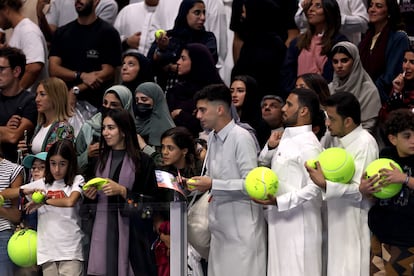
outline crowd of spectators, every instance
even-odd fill
[[[0,196],[6,200],[0,208],[0,275],[148,275],[167,276],[170,272],[170,227],[168,202],[198,200],[200,194],[209,193],[209,227],[211,238],[208,258],[199,256],[192,245],[188,245],[192,275],[255,275],[259,276],[312,275],[366,276],[373,275],[414,275],[414,240],[409,233],[414,232],[414,178],[414,0],[73,0],[0,0]],[[351,154],[355,162],[355,174],[347,185],[325,180],[318,162],[314,168],[305,163],[330,147],[341,147]],[[39,231],[37,264],[25,269],[16,267],[7,255],[7,241],[21,224]],[[249,198],[243,182],[249,171],[259,166],[270,167],[279,177],[278,192],[262,200]],[[377,176],[367,179],[364,172],[369,163],[381,157],[391,158],[401,166],[402,172],[394,168],[381,171],[381,184],[398,183],[403,185],[401,192],[389,199],[375,199]],[[157,171],[168,172],[175,180],[180,194],[158,187]],[[96,177],[106,178],[105,184],[81,189],[84,184]],[[45,193],[45,200],[35,204],[30,198],[35,190]]]

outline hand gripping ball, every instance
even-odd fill
[[[354,160],[351,154],[346,151],[345,149],[337,147],[333,147],[327,149],[320,153],[317,159],[319,162],[325,178],[326,179],[333,182],[344,183],[349,183],[353,176],[355,172],[355,167]]]
[[[392,170],[392,168],[390,164],[391,163],[396,167],[402,172],[401,168],[394,160],[386,158],[380,158],[375,160],[368,165],[366,169],[367,178],[369,178],[376,174],[378,174],[380,170],[384,168]],[[380,199],[385,199],[390,198],[394,196],[399,193],[402,188],[402,184],[400,183],[391,183],[386,186],[382,187],[381,186],[381,190],[373,194],[376,197]],[[373,185],[377,185],[378,182]]]
[[[23,229],[14,233],[11,237],[8,242],[7,251],[8,249],[8,254],[13,263],[21,267],[30,267],[36,264],[37,258],[37,232],[31,229]]]
[[[166,34],[166,31],[162,29],[158,29],[154,34],[156,39],[162,38],[160,37]]]
[[[276,174],[270,169],[266,167],[256,167],[249,172],[246,177],[245,182],[245,188],[249,196],[256,199],[263,200],[267,199],[267,194],[275,195],[277,191],[278,187],[278,178]]]

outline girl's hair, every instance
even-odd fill
[[[187,168],[191,168],[191,169],[195,168],[196,145],[193,136],[189,130],[185,127],[179,126],[180,127],[176,127],[166,130],[161,136],[161,141],[165,138],[169,137],[173,140],[174,144],[182,150],[187,149],[188,151],[185,157],[186,165]]]
[[[183,0],[180,5],[179,8],[177,15],[175,19],[174,25],[173,29],[184,28],[190,28],[187,21],[187,13],[188,15],[190,9],[194,7],[196,3],[201,3],[205,5],[204,1],[200,0]]]
[[[46,160],[45,169],[45,183],[51,185],[55,180],[51,172],[50,165],[50,160],[52,156],[59,155],[68,161],[68,167],[66,175],[64,177],[65,185],[72,186],[76,175],[78,170],[77,159],[77,155],[73,144],[70,140],[65,139],[59,140],[54,143],[49,150]]]
[[[391,30],[404,30],[405,28],[404,24],[402,21],[399,4],[396,0],[385,0],[385,3],[387,7],[388,11],[388,24]],[[367,10],[368,10],[370,5],[371,5],[372,0],[368,0],[368,6]],[[372,28],[373,27],[371,23],[368,25]]]
[[[326,28],[322,37],[321,44],[322,46],[321,55],[327,55],[334,44],[333,38],[338,34],[341,27],[341,17],[340,10],[338,4],[336,0],[321,0],[325,18],[325,24]],[[311,42],[312,38],[316,32],[315,26],[309,24],[309,25],[305,33],[301,34],[298,38],[297,46],[300,50],[305,49],[309,49]],[[304,12],[307,13],[311,5],[305,8]]]
[[[64,81],[60,79],[55,77],[47,78],[39,82],[42,84],[51,102],[53,108],[55,112],[57,122],[58,121],[64,121],[73,115],[72,114],[68,101],[68,90],[66,85]],[[45,114],[40,112],[38,115],[38,123],[41,124],[46,121]]]
[[[245,98],[242,106],[241,107],[241,112],[240,121],[246,123],[250,124],[254,128],[256,128],[258,123],[261,118],[261,113],[260,104],[261,100],[258,91],[258,86],[257,82],[255,78],[249,75],[237,75],[232,79],[231,84],[237,80],[243,82],[246,88]]]
[[[135,165],[135,174],[140,173],[140,162],[139,147],[134,120],[130,114],[127,110],[112,110],[111,108],[103,119],[107,118],[111,118],[114,122],[119,130],[120,133],[124,135],[124,140],[128,157],[132,160]],[[100,139],[100,147],[101,151],[100,153],[99,170],[103,171],[109,156],[109,154],[112,148],[106,144],[105,139]]]
[[[325,106],[327,98],[330,96],[330,91],[326,79],[319,74],[315,73],[306,73],[296,77],[298,78],[302,78],[303,80],[306,84],[311,90],[315,91],[318,96],[321,106]]]

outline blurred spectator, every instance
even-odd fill
[[[252,77],[248,75],[238,75],[233,78],[230,88],[232,95],[232,103],[236,109],[241,122],[249,124],[253,128],[257,131],[258,126],[261,118],[260,109],[260,96],[258,92],[257,84],[256,80]]]
[[[37,112],[34,94],[20,87],[20,80],[25,71],[26,59],[22,51],[16,48],[6,47],[0,49],[0,70],[2,78],[0,82],[1,97],[0,98],[0,140],[2,145],[4,158],[15,162],[17,159],[17,145],[20,139],[24,138],[24,132],[27,136],[31,134],[36,124]]]
[[[61,27],[72,21],[76,19],[78,15],[75,6],[77,1],[57,0],[38,0],[37,5],[37,14],[39,25],[47,40],[51,41],[53,35],[57,28]],[[99,0],[96,9],[96,14],[98,17],[112,25],[114,24],[118,11],[117,3],[113,0]],[[50,7],[48,8],[46,13],[44,13],[45,5],[50,4]],[[80,0],[78,1],[83,3],[86,1]]]
[[[159,38],[154,41],[148,53],[149,58],[153,63],[154,71],[157,83],[167,92],[169,88],[173,86],[177,80],[177,68],[176,61],[180,58],[183,47],[189,43],[200,43],[205,45],[212,55],[215,66],[218,60],[217,43],[214,33],[205,30],[206,14],[205,3],[201,0],[182,0],[178,13],[175,20],[174,27]]]
[[[121,41],[122,43],[123,51],[130,49],[138,50],[139,53],[147,55],[150,48],[154,40],[155,31],[157,30],[155,24],[152,22],[159,2],[161,0],[146,0],[139,3],[136,3],[125,6],[118,14],[115,21],[114,26],[119,32]]]
[[[337,0],[340,9],[341,17],[341,33],[345,35],[350,41],[356,45],[358,45],[361,40],[361,35],[367,30],[368,26],[368,17],[366,3],[360,0]],[[303,7],[305,7],[309,4],[311,0],[303,0],[298,2],[299,6],[295,16],[295,21],[298,27],[303,31],[305,31],[307,27],[307,20],[304,11]]]
[[[168,92],[166,97],[171,116],[177,126],[185,126],[191,131],[194,137],[198,137],[198,133],[202,130],[199,121],[195,116],[194,112],[196,107],[193,97],[196,92],[208,84],[219,83],[223,83],[223,82],[217,71],[212,55],[204,45],[199,43],[192,43],[184,46],[177,64],[178,81]]]
[[[138,140],[140,149],[149,155],[155,160],[157,165],[163,163],[160,159],[161,147],[161,136],[163,132],[170,128],[175,127],[175,123],[171,117],[164,94],[160,86],[153,82],[145,82],[138,86],[135,91],[135,98],[137,106],[135,112],[137,124],[136,129],[138,136]]]
[[[295,83],[297,76],[307,73],[317,73],[322,75],[328,83],[332,81],[333,75],[333,69],[331,60],[329,58],[329,53],[333,45],[340,41],[348,40],[347,38],[339,32],[341,25],[341,16],[338,4],[336,0],[315,0],[303,9],[308,20],[308,27],[306,31],[293,40],[288,49],[282,73],[283,89],[284,93],[288,93],[295,87]]]
[[[271,132],[276,130],[279,131],[283,130],[282,117],[282,109],[284,102],[282,98],[278,96],[274,95],[266,95],[262,98],[261,105],[261,117],[262,119],[257,130],[257,135],[260,148],[263,148],[270,136]]]
[[[135,90],[141,83],[146,82],[154,82],[154,76],[152,70],[151,64],[148,58],[135,50],[128,50],[123,56],[121,71],[121,84],[129,88],[132,94],[132,98],[135,99]],[[133,104],[134,110],[136,107],[136,103],[133,99]]]
[[[285,22],[289,22],[289,10],[285,10],[280,6],[282,2],[288,4],[294,1],[251,0],[247,0],[244,5],[246,14],[243,20],[243,44],[240,49],[240,53],[235,63],[231,73],[232,78],[237,75],[246,74],[257,80],[259,99],[263,97],[267,91],[280,91],[280,85],[281,77],[280,73],[285,59],[286,49],[282,36],[287,39],[286,34],[289,28],[296,29],[294,26],[290,28],[288,23],[285,26],[279,22]],[[294,25],[293,18],[294,10],[290,18]]]
[[[382,103],[387,101],[389,92],[392,87],[392,81],[401,71],[402,62],[405,50],[409,48],[409,40],[406,33],[402,31],[403,27],[401,23],[401,16],[398,5],[396,0],[368,0],[369,28],[358,47],[359,49],[362,65],[377,86]]]
[[[14,229],[16,224],[20,223],[20,219],[21,215],[19,207],[19,202],[18,197],[14,199],[6,199],[2,207],[2,213],[0,217],[0,251],[1,249],[0,260],[1,274],[5,276],[14,276],[16,267],[7,254],[7,246],[11,236],[14,234]],[[12,162],[4,158],[4,157],[0,149],[0,192],[7,188],[19,188],[24,182],[24,174],[23,167]],[[0,146],[4,149],[4,144]]]
[[[297,77],[295,87],[298,88],[307,88],[313,90],[318,96],[321,107],[325,107],[326,100],[330,95],[329,86],[328,88],[328,83],[320,74],[314,73],[307,73],[300,75]]]
[[[46,41],[38,26],[28,18],[24,17],[21,11],[23,3],[21,0],[5,0],[0,3],[1,20],[0,27],[5,30],[9,28],[13,28],[13,31],[9,39],[8,44],[11,47],[15,47],[22,50],[26,57],[26,66],[24,74],[20,81],[20,86],[25,89],[29,89],[31,92],[35,93],[37,86],[40,81],[48,76],[47,64],[48,52]]]
[[[76,97],[73,92],[77,92],[76,98],[80,100],[86,100],[91,104],[98,108],[101,104],[104,91],[113,84],[115,76],[115,68],[121,64],[121,45],[118,32],[108,23],[104,21],[96,15],[95,10],[98,2],[93,0],[78,0],[75,5],[78,15],[77,19],[57,29],[51,44],[49,63],[50,74],[64,80],[70,90],[70,97]]]

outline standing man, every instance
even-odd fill
[[[207,86],[196,93],[195,98],[197,109],[197,117],[200,121],[204,129],[212,129],[208,139],[208,150],[206,164],[207,175],[192,178],[196,179],[195,189],[202,191],[211,190],[211,195],[209,209],[209,228],[211,232],[210,252],[208,262],[208,276],[233,275],[249,275],[262,276],[266,275],[266,230],[262,207],[249,199],[244,187],[244,180],[249,171],[257,167],[256,148],[255,143],[248,131],[236,125],[232,118],[230,109],[231,101],[231,91],[225,84],[215,84]]]
[[[39,26],[46,38],[49,43],[50,40],[57,28],[69,23],[77,18],[77,13],[73,1],[63,0],[34,0],[37,1],[36,10],[37,17]],[[113,25],[117,15],[119,9],[116,1],[114,0],[100,0],[96,8],[96,15],[105,21],[112,25]],[[45,11],[45,6],[48,5],[50,6],[46,8],[46,14]]]
[[[48,52],[46,41],[39,27],[28,18],[24,17],[21,12],[22,4],[23,6],[22,0],[4,0],[0,2],[0,27],[4,30],[11,28],[14,29],[8,42],[8,46],[21,49],[26,57],[26,67],[23,75],[20,80],[20,87],[24,89],[28,89],[35,93],[39,82],[48,76],[47,64]]]
[[[322,198],[320,188],[313,183],[305,169],[304,164],[307,160],[316,158],[323,149],[312,130],[312,121],[317,116],[319,109],[318,95],[311,90],[303,88],[297,88],[290,93],[282,110],[283,114],[283,123],[285,127],[284,132],[273,132],[259,157],[259,162],[266,165],[271,165],[271,169],[275,172],[279,180],[279,188],[275,197],[271,196],[266,200],[254,200],[268,206],[268,268],[267,275],[272,276],[299,275],[321,275],[322,271],[321,249],[322,245],[321,207]]]
[[[362,128],[360,104],[353,94],[346,92],[339,92],[327,98],[326,107],[327,116],[326,125],[333,139],[325,139],[325,148],[334,147],[342,147],[353,156],[355,164],[355,174],[349,184],[336,183],[325,180],[319,162],[316,169],[306,166],[311,178],[315,184],[319,186],[323,192],[327,203],[328,256],[327,275],[346,276],[350,275],[359,276],[368,276],[370,264],[370,232],[368,226],[368,213],[371,203],[358,191],[362,175],[368,164],[378,158],[379,152],[376,141],[369,132]]]
[[[21,88],[20,81],[25,72],[26,59],[24,54],[20,49],[8,47],[0,48],[0,88],[1,92],[0,97],[0,141],[3,157],[13,162],[17,162],[17,143],[23,138],[25,129],[28,133],[32,132],[37,122],[37,112],[35,100],[35,94]]]
[[[106,88],[113,84],[115,76],[116,69],[121,63],[121,44],[118,32],[108,23],[96,16],[95,10],[100,0],[77,0],[74,5],[78,14],[77,19],[57,29],[52,40],[50,52],[49,63],[50,75],[64,80],[71,92],[71,96],[77,93],[77,100],[86,100],[97,108],[101,107],[103,94]]]
[[[154,14],[158,6],[159,0],[145,0],[145,1],[130,4],[124,7],[118,14],[115,21],[114,26],[119,32],[122,43],[123,51],[130,49],[138,50],[138,52],[146,56],[155,38],[156,27],[153,22]]]

